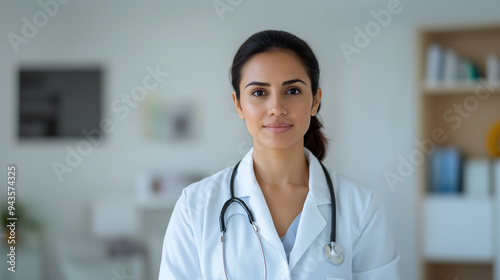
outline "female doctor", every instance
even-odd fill
[[[254,34],[244,42],[234,57],[231,74],[233,88],[232,97],[239,117],[245,121],[248,130],[253,139],[253,147],[237,165],[225,169],[185,188],[174,209],[165,234],[161,260],[159,279],[210,279],[333,279],[386,280],[399,279],[398,265],[399,256],[386,220],[384,209],[372,190],[336,172],[327,170],[320,162],[325,156],[327,149],[326,139],[321,130],[322,125],[316,116],[320,108],[322,93],[319,87],[319,66],[314,54],[303,40],[287,32],[269,30]]]

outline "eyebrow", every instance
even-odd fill
[[[253,81],[251,82],[245,86],[245,88],[251,85],[264,86],[270,87],[269,86],[271,85],[268,83],[261,82],[255,81]],[[291,79],[293,80],[289,80],[282,83],[282,87],[283,86],[299,82],[304,84],[305,85],[307,84],[303,81],[299,79]]]

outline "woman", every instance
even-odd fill
[[[321,130],[322,126],[316,116],[320,108],[322,92],[319,86],[319,66],[314,54],[305,42],[293,35],[283,31],[264,31],[255,34],[245,41],[236,53],[231,70],[233,89],[232,98],[240,118],[245,120],[247,128],[253,139],[253,147],[236,166],[225,169],[185,188],[175,207],[165,235],[159,279],[367,279],[399,279],[397,264],[399,257],[381,205],[373,191],[335,172],[326,172],[320,162],[326,154],[327,142]],[[256,222],[250,225],[251,218],[244,207],[245,204]],[[329,177],[333,184],[333,197],[328,184]],[[233,195],[235,204],[227,202]],[[332,235],[332,225],[336,226]]]

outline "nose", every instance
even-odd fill
[[[272,94],[271,98],[269,98],[269,105],[268,114],[278,116],[287,114],[286,102],[283,95],[278,93],[274,93],[276,94]]]

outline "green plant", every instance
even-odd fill
[[[15,223],[15,236],[16,244],[18,243],[20,232],[21,230],[21,235],[28,231],[32,231],[38,229],[38,224],[32,219],[27,216],[26,211],[26,206],[21,202],[17,201],[14,203],[2,203],[0,210],[0,216],[2,229],[0,230],[4,232],[5,239],[3,239],[7,242],[10,234],[10,230],[7,226],[13,222]],[[16,219],[9,219],[14,218]]]

